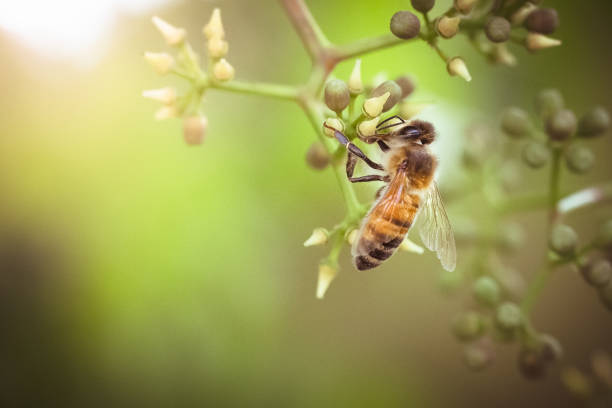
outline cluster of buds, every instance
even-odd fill
[[[393,15],[390,21],[390,30],[398,38],[407,40],[419,37],[429,43],[438,53],[446,63],[449,75],[461,77],[468,82],[472,79],[464,60],[458,56],[448,58],[439,47],[438,40],[452,38],[459,34],[465,34],[473,45],[493,63],[511,66],[516,65],[516,58],[508,49],[505,43],[516,42],[530,51],[536,51],[560,45],[562,41],[548,36],[554,32],[560,23],[556,10],[549,8],[539,8],[534,2],[526,1],[502,0],[494,2],[492,6],[487,2],[476,0],[455,0],[449,9],[431,20],[428,13],[435,7],[435,0],[411,0],[412,7],[425,17],[422,23],[412,11],[399,11]]]
[[[155,115],[155,119],[183,118],[183,134],[185,142],[190,145],[200,145],[204,139],[208,126],[208,120],[201,112],[201,107],[205,90],[212,84],[228,81],[234,78],[234,68],[225,60],[228,50],[228,44],[225,39],[225,34],[219,9],[214,9],[209,21],[203,29],[211,72],[207,73],[201,66],[199,57],[190,44],[186,41],[186,30],[175,26],[156,16],[151,20],[169,46],[173,48],[177,54],[176,58],[171,54],[164,52],[145,52],[145,59],[159,75],[165,75],[171,73],[190,80],[190,90],[181,96],[174,87],[168,87],[143,91],[142,96],[163,103]]]
[[[603,107],[596,107],[587,112],[578,120],[574,112],[566,108],[563,97],[560,92],[554,89],[550,89],[539,92],[535,102],[538,119],[542,121],[545,132],[545,136],[538,132],[527,112],[520,108],[514,107],[507,108],[502,115],[501,128],[504,133],[513,139],[525,139],[522,154],[522,158],[525,164],[532,168],[540,168],[546,165],[554,154],[562,155],[567,168],[573,173],[582,174],[590,170],[594,166],[595,155],[583,142],[587,140],[601,136],[607,131],[610,125],[610,118],[608,113]]]

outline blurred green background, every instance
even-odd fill
[[[331,226],[344,216],[343,202],[331,171],[314,172],[302,160],[315,135],[301,111],[291,103],[210,90],[204,110],[211,124],[204,145],[191,148],[182,141],[180,121],[153,121],[154,104],[142,99],[141,91],[174,81],[156,76],[142,58],[144,50],[161,51],[165,45],[149,20],[153,13],[188,29],[190,42],[204,49],[200,31],[214,7],[221,7],[230,49],[229,58],[241,79],[294,83],[304,82],[310,69],[307,57],[277,1],[228,1],[179,1],[138,13],[121,14],[102,40],[78,58],[58,58],[32,50],[10,31],[0,31],[0,112],[0,269],[0,398],[5,406],[351,406],[419,407],[476,406],[577,406],[562,389],[555,372],[536,384],[522,379],[514,366],[515,349],[503,349],[492,369],[472,374],[462,365],[460,345],[451,337],[449,322],[465,301],[443,297],[435,286],[440,267],[433,255],[399,254],[374,273],[355,273],[345,252],[341,272],[322,301],[314,298],[318,262],[326,250],[303,248],[302,243],[315,226]],[[426,117],[441,124],[440,151],[443,172],[455,172],[464,126],[475,118],[495,120],[501,108],[512,103],[530,108],[537,89],[560,87],[570,107],[580,113],[599,103],[612,111],[609,2],[579,2],[547,1],[559,11],[563,46],[533,56],[518,49],[519,65],[516,69],[490,67],[461,39],[442,44],[447,53],[464,55],[475,79],[469,84],[447,75],[445,67],[427,46],[418,42],[375,53],[362,58],[365,78],[385,70],[391,77],[408,72],[419,82],[415,100],[436,101]],[[536,325],[563,341],[568,363],[585,365],[591,350],[612,345],[610,317],[590,289],[568,270],[553,278],[536,309]],[[368,2],[308,0],[312,12],[332,41],[340,43],[386,32],[391,14],[409,7],[409,0]],[[545,249],[544,215],[535,213],[516,219],[528,227],[530,244],[509,261],[528,277]],[[564,190],[611,179],[611,145],[609,137],[596,141],[597,168],[588,178],[566,177]],[[569,220],[585,236],[611,212],[600,209]],[[541,188],[544,174],[524,172],[524,191]],[[353,66],[350,61],[340,65],[334,75],[346,78]],[[439,1],[436,10],[445,10],[449,1]],[[360,186],[364,198],[372,192]]]

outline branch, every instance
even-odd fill
[[[308,9],[303,0],[279,0],[285,9],[287,14],[313,62],[320,61],[324,58],[325,50],[329,47],[330,43]]]

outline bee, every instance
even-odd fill
[[[434,126],[428,122],[417,120],[406,122],[399,116],[393,116],[380,123],[375,135],[360,139],[368,144],[377,143],[383,153],[383,165],[371,160],[341,132],[332,128],[335,138],[346,147],[348,154],[346,166],[347,177],[352,182],[383,181],[387,184],[378,191],[377,197],[361,224],[359,231],[352,247],[353,263],[358,270],[365,270],[375,268],[392,256],[403,241],[419,215],[424,219],[420,227],[420,237],[427,248],[436,252],[442,266],[449,271],[454,270],[456,263],[456,250],[453,232],[434,178],[438,161],[428,147],[437,138]],[[381,170],[383,174],[375,174],[359,177],[352,177],[357,159],[363,160],[367,165],[376,170]],[[392,119],[397,120],[389,124]]]

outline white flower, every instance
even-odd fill
[[[160,32],[168,44],[176,46],[181,44],[184,40],[186,35],[186,31],[182,28],[178,28],[170,24],[159,17],[155,15],[152,19],[154,24]]]

